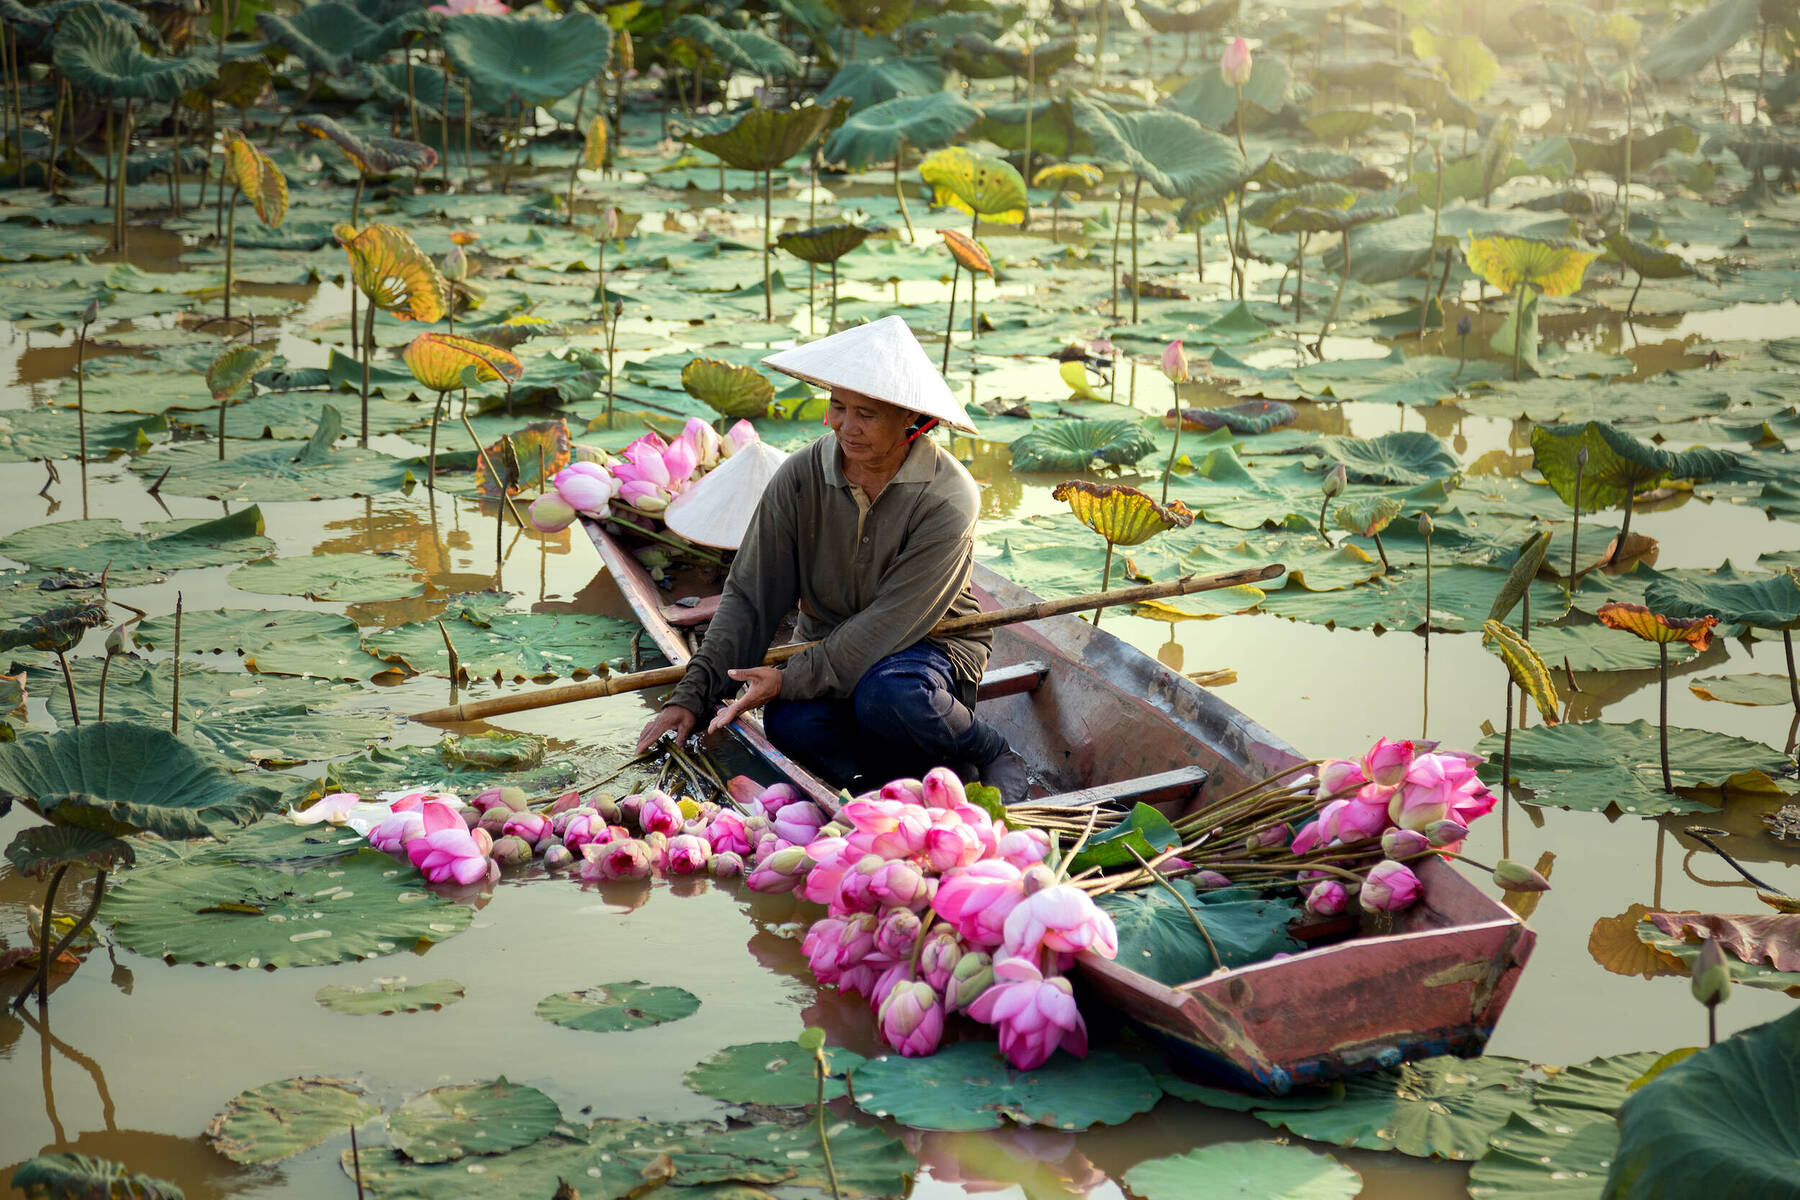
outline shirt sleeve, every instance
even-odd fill
[[[849,696],[865,672],[879,660],[920,640],[941,620],[968,583],[973,563],[973,522],[954,503],[939,502],[910,533],[905,548],[882,574],[875,601],[831,630],[825,638],[797,654],[785,664],[781,695],[785,700]]]
[[[738,686],[726,672],[761,664],[781,621],[798,599],[798,559],[796,545],[796,471],[801,455],[795,455],[766,487],[729,572],[719,604],[702,643],[668,701],[706,718],[715,704]]]

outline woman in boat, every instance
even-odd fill
[[[710,733],[765,705],[764,728],[775,746],[836,786],[858,789],[948,765],[998,787],[1007,801],[1024,797],[1025,766],[999,733],[972,712],[991,642],[988,632],[942,638],[925,636],[941,619],[979,610],[970,583],[980,489],[958,460],[924,435],[940,421],[974,432],[968,417],[902,318],[893,316],[766,357],[764,364],[830,391],[826,434],[782,464],[764,492],[728,576],[716,615],[682,680],[638,740],[640,754],[667,731],[685,739],[737,684],[743,688],[707,725]],[[797,640],[818,642],[777,667],[760,665],[783,618],[798,605]]]

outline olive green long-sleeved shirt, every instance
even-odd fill
[[[703,716],[739,686],[726,672],[759,664],[784,616],[799,604],[798,640],[820,642],[786,661],[780,695],[784,700],[850,696],[864,673],[877,661],[920,640],[941,618],[979,611],[970,586],[974,528],[979,510],[979,487],[955,458],[927,438],[917,439],[897,474],[871,502],[843,476],[836,436],[829,433],[788,458],[766,488],[728,577],[717,613],[670,701]],[[979,679],[988,658],[991,633],[932,640],[944,650],[965,684]]]

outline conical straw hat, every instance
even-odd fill
[[[769,481],[788,455],[758,440],[748,443],[674,499],[662,515],[668,528],[692,543],[734,551],[741,545],[752,515]]]
[[[964,407],[960,404],[902,317],[888,316],[764,358],[765,365],[821,387],[840,387],[940,420],[972,433],[976,431]]]

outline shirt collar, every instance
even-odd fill
[[[925,483],[934,478],[936,471],[936,446],[926,433],[914,439],[907,457],[888,486],[897,483]],[[838,444],[834,432],[827,432],[819,441],[823,460],[822,467],[826,483],[832,486],[846,489],[850,486],[842,471]]]

